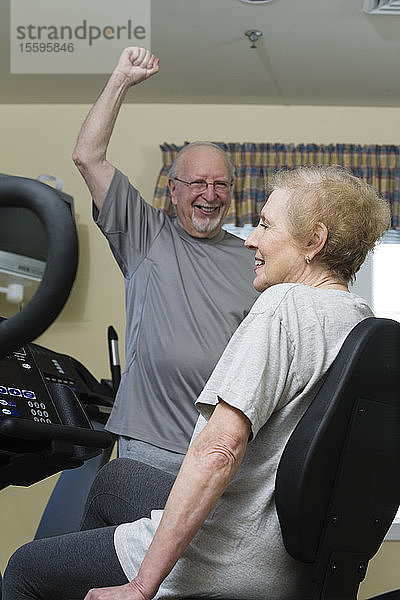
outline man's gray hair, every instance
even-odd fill
[[[182,157],[187,151],[193,148],[198,147],[204,146],[213,148],[219,151],[223,156],[226,161],[230,171],[231,181],[233,182],[235,178],[235,167],[233,163],[229,157],[226,153],[221,147],[214,143],[206,141],[195,141],[185,145],[178,153],[173,162],[168,173],[169,179],[173,179],[178,176],[179,164]]]

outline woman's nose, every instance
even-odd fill
[[[254,229],[248,236],[245,241],[245,245],[247,249],[253,250],[257,248],[257,242],[256,229]]]

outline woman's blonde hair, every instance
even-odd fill
[[[322,262],[330,272],[338,276],[346,282],[354,281],[357,272],[368,254],[389,229],[391,217],[389,203],[381,197],[373,187],[340,166],[305,166],[292,169],[278,171],[268,185],[268,191],[282,189],[288,192],[287,210],[288,228],[295,242],[302,247],[312,238],[318,222],[323,223],[328,229],[328,238],[323,250],[313,259]]]

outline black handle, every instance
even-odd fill
[[[7,417],[0,424],[0,434],[9,437],[27,440],[44,442],[51,441],[66,441],[76,445],[80,445],[89,447],[106,448],[113,442],[113,438],[108,432],[99,430],[93,430],[84,428],[54,424],[40,423],[24,419],[19,419]]]
[[[43,278],[35,294],[22,311],[11,318],[0,323],[0,359],[25,344],[37,338],[55,319],[61,311],[69,295],[76,273],[78,261],[78,243],[76,229],[70,209],[65,202],[50,186],[28,178],[10,176],[0,177],[0,207],[22,207],[30,209],[36,214],[43,225],[46,234],[47,248],[46,266]]]

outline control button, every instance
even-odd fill
[[[29,403],[27,403],[29,407],[31,407],[32,409],[33,405],[33,402],[29,401],[27,402]]]
[[[34,402],[34,404],[35,408],[39,408],[39,403],[38,402]]]
[[[30,390],[22,390],[22,393],[25,398],[32,399],[36,399],[36,396],[34,391]]]
[[[32,415],[36,415],[37,414],[35,409],[31,409],[31,413]]]
[[[3,386],[0,386],[0,394],[7,394],[8,392],[7,388]]]
[[[5,414],[10,415],[11,413],[12,412],[8,409],[2,409],[2,410],[1,412]]]
[[[48,417],[46,420],[46,423],[52,423],[52,422]]]
[[[28,363],[23,363],[22,366],[23,368],[28,369],[28,370],[32,368],[30,364]]]
[[[9,386],[8,390],[9,394],[13,396],[22,396],[21,390],[17,388],[10,388]]]
[[[34,419],[32,419],[36,422],[39,422],[39,418],[38,417],[34,417]]]
[[[0,399],[0,404],[7,406],[16,407],[16,403],[12,400],[10,399],[8,400],[4,399]]]
[[[46,407],[46,406],[43,402],[41,403],[40,404],[40,408],[45,409]]]
[[[47,411],[43,411],[43,416],[45,417],[49,417],[49,415]]]
[[[42,415],[43,417],[43,412],[40,410],[38,410],[37,413],[37,415],[41,417]]]

